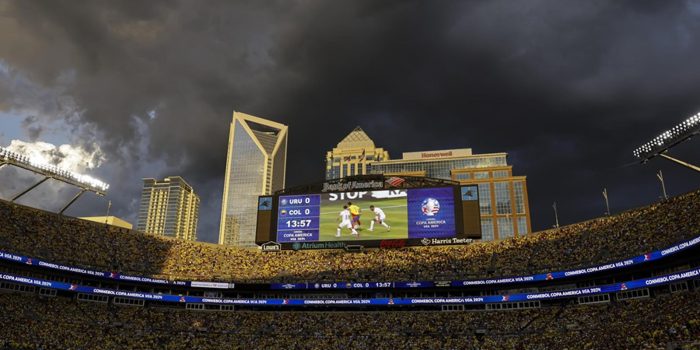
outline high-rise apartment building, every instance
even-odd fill
[[[279,123],[238,112],[234,112],[230,128],[225,179],[222,204],[222,210],[218,244],[224,244],[245,247],[255,246],[256,219],[258,196],[265,195],[284,188],[285,184],[287,142],[288,126]]]
[[[526,181],[526,176],[513,176],[512,167],[507,164],[507,153],[473,154],[470,148],[411,152],[404,152],[401,159],[390,159],[388,153],[381,148],[377,148],[372,140],[358,127],[347,136],[331,151],[327,152],[326,179],[331,179],[363,174],[379,174],[401,176],[420,176],[457,181],[462,184],[478,184],[483,240],[503,239],[531,232],[531,224]]]
[[[142,193],[138,219],[137,230],[145,233],[192,241],[196,240],[196,234],[200,199],[189,184],[180,176],[170,176],[161,181],[151,178],[145,178]]]

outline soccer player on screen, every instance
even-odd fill
[[[382,209],[374,206],[375,205],[370,205],[369,209],[374,213],[375,217],[370,223],[370,226],[369,231],[373,231],[375,222],[379,223],[383,226],[389,231],[391,230],[391,227],[385,222],[386,216]]]
[[[343,206],[343,210],[340,212],[339,217],[340,224],[338,226],[337,230],[336,237],[340,237],[341,235],[341,229],[346,228],[352,229],[351,230],[351,234],[356,235],[358,234],[353,225],[351,221],[351,214],[349,210],[348,211],[348,206]]]
[[[360,218],[360,214],[361,210],[359,206],[351,204],[353,203],[348,201],[347,206],[347,207],[351,215],[352,221],[352,225],[354,229],[361,225]]]

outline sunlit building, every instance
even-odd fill
[[[181,176],[170,176],[160,181],[152,178],[145,178],[142,193],[138,218],[137,230],[149,234],[171,237],[184,240],[195,241],[197,228],[200,199],[193,189]]]
[[[114,216],[93,216],[89,217],[78,217],[81,219],[100,223],[118,227],[130,230],[133,228],[133,225],[125,220]]]
[[[326,179],[331,179],[360,174],[380,174],[402,176],[421,176],[458,181],[462,184],[478,184],[481,218],[482,240],[502,239],[531,233],[531,223],[526,180],[526,176],[513,176],[512,166],[508,165],[506,153],[473,154],[470,148],[411,152],[404,152],[401,159],[390,159],[388,152],[375,146],[374,142],[358,127],[341,141],[332,151],[327,152]]]
[[[364,131],[358,126],[330,151],[327,152],[326,159],[326,180],[333,179],[349,176],[367,174],[371,173],[371,164],[374,162],[389,159],[389,153],[382,148],[377,148],[374,143]]]
[[[286,125],[238,112],[234,112],[230,128],[225,179],[223,195],[220,229],[218,243],[223,244],[244,247],[255,246],[256,219],[258,196],[265,195],[284,188],[285,182],[287,139],[288,128]]]

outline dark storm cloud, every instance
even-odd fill
[[[40,137],[43,131],[43,127],[37,123],[39,119],[35,116],[28,116],[22,121],[21,125],[27,132],[30,141],[34,142]]]
[[[210,2],[142,1],[18,1],[0,3],[0,59],[35,82],[70,97],[79,113],[66,119],[87,146],[96,141],[117,170],[104,172],[108,180],[130,190],[125,192],[114,189],[117,212],[133,212],[141,176],[184,175],[202,196],[200,235],[211,240],[217,231],[228,128],[233,109],[290,124],[288,185],[296,185],[322,179],[324,153],[358,124],[397,158],[402,151],[470,147],[477,153],[508,151],[516,173],[527,175],[535,228],[548,227],[551,201],[559,201],[564,222],[602,214],[600,190],[608,185],[614,207],[620,209],[653,201],[658,192],[653,172],[664,164],[656,161],[650,166],[629,166],[631,149],[700,108],[700,73],[696,61],[700,54],[700,3],[696,1],[588,1],[527,1],[439,2],[386,1]],[[697,179],[680,168],[665,168],[675,193],[697,187]],[[697,159],[697,145],[682,145],[680,155]]]

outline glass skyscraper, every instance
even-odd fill
[[[238,112],[234,112],[230,128],[226,170],[219,237],[218,244],[223,244],[244,247],[250,247],[255,245],[255,238],[257,206],[258,196],[265,195],[284,188],[285,180],[288,126],[282,124]]]

